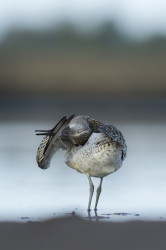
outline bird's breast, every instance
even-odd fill
[[[107,175],[115,171],[121,167],[122,161],[121,157],[122,153],[122,149],[114,142],[112,142],[108,139],[101,133],[93,133],[92,135],[84,146],[74,147],[68,152],[67,156],[67,160],[66,162],[68,166],[77,170],[82,173],[88,174],[95,177],[102,177]]]

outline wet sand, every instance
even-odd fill
[[[94,250],[109,249],[117,250],[121,249],[132,250],[162,250],[166,249],[166,222],[150,222],[140,221],[120,222],[116,223],[112,222],[97,222],[87,221],[75,216],[69,216],[71,217],[58,218],[41,222],[37,222],[17,223],[13,222],[4,223],[0,223],[0,249],[7,250],[11,249],[16,250],[38,250],[36,249],[45,250],[50,250],[54,249],[61,250],[65,249],[80,250],[87,249]]]

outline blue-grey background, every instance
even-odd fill
[[[99,204],[98,214],[110,220],[129,219],[166,219],[166,203],[165,198],[166,182],[165,154],[166,148],[166,73],[165,69],[166,57],[166,26],[165,1],[131,1],[127,0],[103,1],[35,1],[1,0],[0,5],[0,173],[0,197],[1,201],[0,212],[0,220],[39,220],[50,217],[65,215],[74,211],[86,217],[86,212],[89,188],[86,177],[65,166],[63,153],[59,152],[52,160],[51,168],[45,171],[38,168],[35,160],[37,148],[42,137],[35,137],[34,129],[50,129],[63,115],[80,114],[85,114],[116,126],[122,131],[126,139],[128,147],[128,156],[120,170],[104,179],[103,190]],[[95,186],[99,185],[98,180],[94,178]]]

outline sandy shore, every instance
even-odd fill
[[[136,221],[122,223],[122,222],[117,223],[109,222],[93,222],[85,221],[77,217],[73,217],[59,218],[42,222],[15,223],[10,222],[6,223],[0,223],[0,249],[5,250],[13,249],[14,250],[38,250],[36,249],[45,250],[50,250],[54,249],[61,250],[65,249],[80,250],[86,249],[91,250],[111,249],[116,250],[122,249],[125,250],[166,250],[166,222],[154,222]]]

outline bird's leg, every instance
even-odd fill
[[[99,199],[102,187],[102,185],[103,177],[101,177],[100,183],[96,191],[96,201],[94,210],[97,210],[97,206]]]
[[[89,209],[88,212],[88,218],[90,222],[92,219],[91,215],[91,211]]]
[[[97,208],[95,211],[95,217],[96,221],[99,221],[99,218],[97,212]]]
[[[89,181],[90,189],[89,201],[88,206],[88,211],[92,210],[91,209],[90,210],[92,198],[93,197],[94,187],[93,183],[89,175],[87,175]]]

